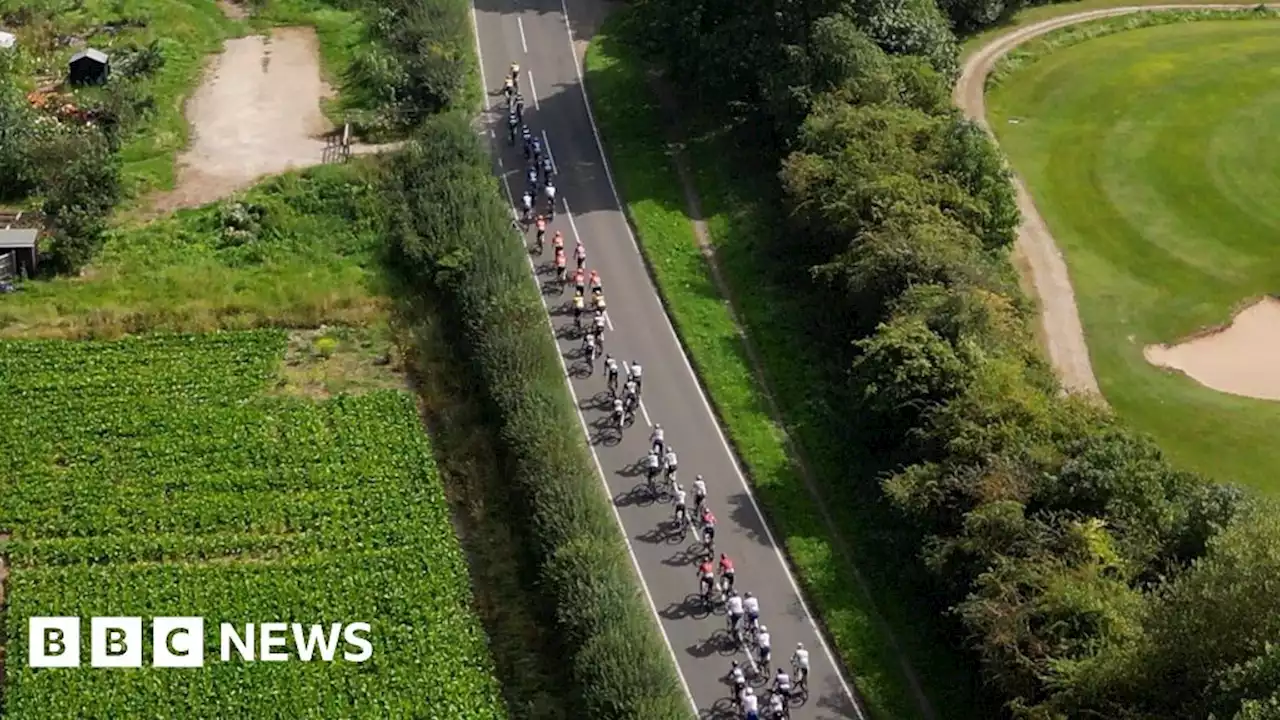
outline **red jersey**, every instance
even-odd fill
[[[719,563],[722,574],[725,573],[732,573],[734,569],[733,561],[726,557],[722,557]]]
[[[697,573],[701,576],[710,577],[714,573],[712,565],[710,561],[704,561],[700,566]]]
[[[563,252],[557,252],[555,258],[555,262],[557,267],[563,269],[566,265],[566,260],[565,256]]]
[[[536,227],[538,231],[545,231],[547,223],[545,217],[539,216],[536,222]]]
[[[593,270],[590,275],[591,283],[594,286],[598,287],[601,285],[601,281],[600,276],[598,272]]]
[[[558,231],[553,238],[553,246],[557,249],[563,251],[564,245],[564,240],[562,234]]]
[[[574,279],[576,283],[580,285],[584,284],[585,272],[580,268],[575,271]]]

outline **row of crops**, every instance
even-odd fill
[[[500,718],[505,716],[480,623],[471,611],[468,575],[432,458],[410,395],[395,390],[315,401],[265,395],[286,344],[282,332],[259,331],[195,336],[151,336],[107,343],[0,342],[0,531],[9,532],[10,575],[5,630],[8,650],[3,715],[10,718]],[[219,662],[217,632],[206,632],[206,667],[196,670],[155,668],[127,669],[34,669],[27,666],[26,621],[32,615],[105,616],[202,616],[215,627],[220,622],[370,623],[374,656],[367,662]]]

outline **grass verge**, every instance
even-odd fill
[[[875,552],[883,537],[868,501],[876,496],[873,470],[847,465],[848,455],[825,448],[823,426],[837,419],[820,417],[806,399],[818,383],[805,356],[805,340],[790,329],[789,319],[799,310],[782,289],[768,281],[775,275],[761,243],[778,225],[769,208],[778,186],[770,171],[725,163],[724,158],[751,158],[750,149],[734,146],[734,136],[722,131],[693,134],[686,148],[717,262],[734,302],[733,309],[745,326],[786,423],[785,433],[772,416],[768,397],[698,244],[664,128],[668,124],[635,53],[626,44],[626,15],[619,13],[608,21],[587,52],[586,81],[619,185],[644,253],[683,342],[796,570],[806,591],[872,714],[882,718],[922,717],[924,713],[902,661],[901,649],[921,680],[928,705],[950,718],[982,717],[971,690],[975,681],[932,628],[936,622],[903,579],[901,559]],[[804,448],[812,479],[820,489],[821,500],[815,498],[785,446],[788,434]],[[848,562],[855,552],[861,583]],[[841,529],[835,536],[827,518]]]
[[[1274,234],[1280,220],[1280,185],[1273,170],[1280,157],[1271,140],[1280,130],[1280,91],[1263,70],[1280,62],[1274,36],[1280,21],[1250,19],[1253,13],[1233,14],[1240,21],[1185,23],[1186,13],[1145,21],[1165,25],[1073,44],[1071,40],[1106,32],[1106,23],[1030,47],[1018,73],[1007,76],[988,96],[990,118],[1005,151],[1029,187],[1070,268],[1096,374],[1110,405],[1137,428],[1153,435],[1175,462],[1221,481],[1241,482],[1273,495],[1280,490],[1272,470],[1280,461],[1280,448],[1272,441],[1280,410],[1275,403],[1212,391],[1182,374],[1164,371],[1147,362],[1142,351],[1148,344],[1177,342],[1201,329],[1226,323],[1241,304],[1277,288]]]
[[[1220,4],[1223,0],[1079,0],[1075,2],[1056,3],[1029,8],[1017,13],[1006,22],[990,28],[964,39],[961,46],[961,60],[1001,35],[1016,29],[1035,24],[1042,21],[1088,11],[1116,7],[1131,7],[1175,4],[1198,5]]]

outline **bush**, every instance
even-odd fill
[[[513,238],[510,216],[500,201],[487,154],[464,116],[449,114],[427,120],[410,145],[389,162],[388,194],[402,211],[393,217],[391,230],[397,262],[415,286],[437,293],[448,310],[489,403],[507,464],[535,537],[539,584],[554,605],[559,636],[566,646],[580,716],[644,720],[687,716],[689,709],[667,651],[637,585],[624,544],[580,434],[576,412],[565,390],[557,348],[547,331],[544,307],[530,278],[521,245]]]

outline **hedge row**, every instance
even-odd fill
[[[388,163],[387,193],[399,211],[390,219],[394,259],[417,288],[434,293],[455,321],[453,325],[490,407],[504,454],[503,460],[535,538],[539,583],[555,607],[555,623],[567,650],[575,702],[581,717],[645,720],[686,717],[690,710],[667,650],[643,598],[626,549],[582,437],[543,306],[493,178],[487,153],[464,116],[447,113],[427,120],[407,147]]]

